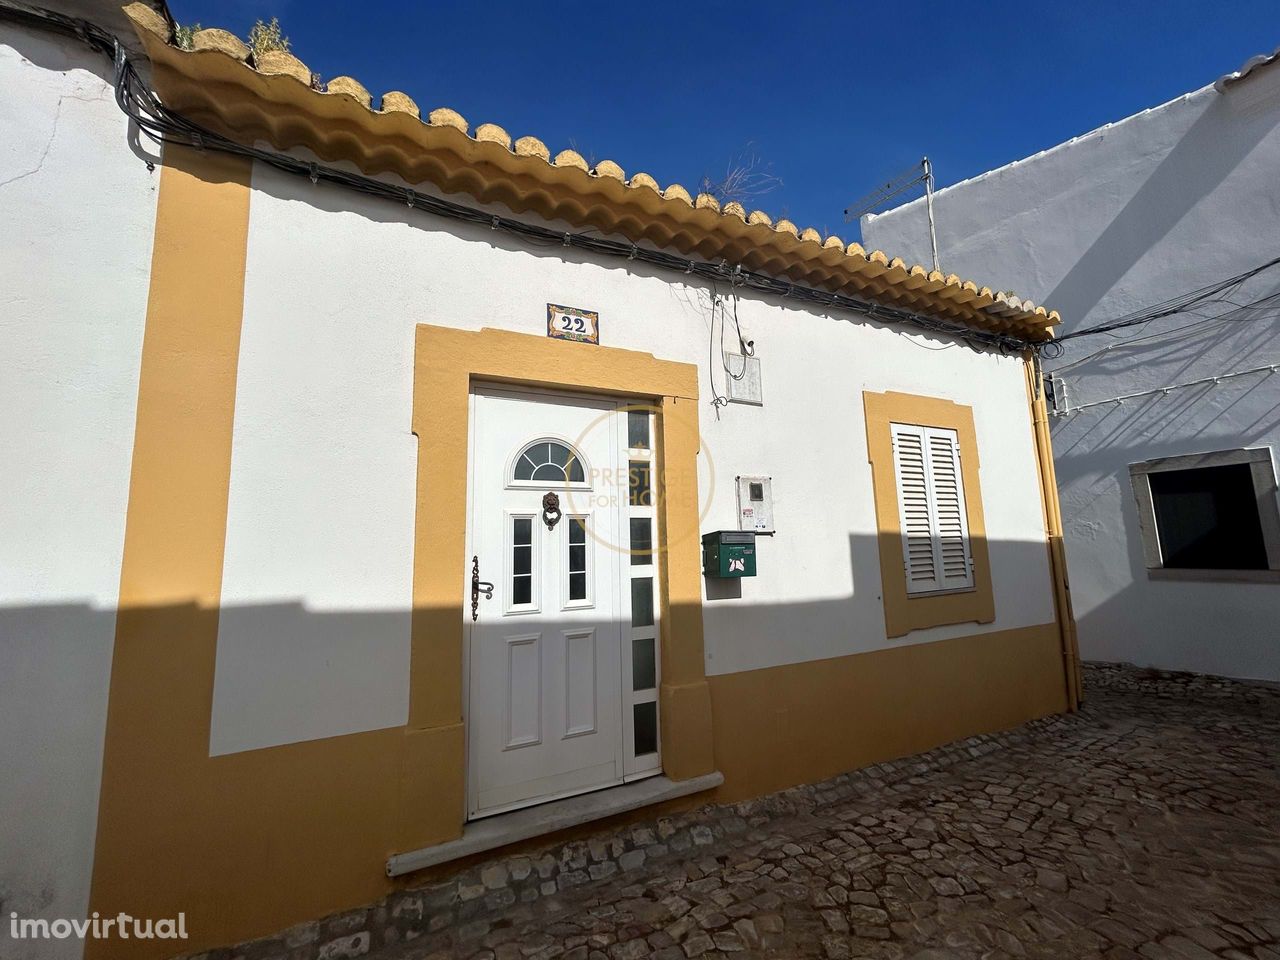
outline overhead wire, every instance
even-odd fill
[[[1133,346],[1159,340],[1167,342],[1177,340],[1198,333],[1205,333],[1228,325],[1280,318],[1280,289],[1247,304],[1233,305],[1233,309],[1209,316],[1200,316],[1195,320],[1167,330],[1159,330],[1140,336],[1112,342],[1091,353],[1055,367],[1051,372],[1056,375],[1089,362],[1105,354],[1123,350]],[[1257,312],[1257,316],[1243,316],[1241,314]],[[1062,354],[1056,354],[1048,359],[1054,359]],[[1276,306],[1264,306],[1274,302]]]
[[[731,402],[730,398],[720,392],[715,381],[717,317],[718,312],[720,366],[726,378],[734,382],[741,382],[747,375],[747,359],[755,355],[754,342],[744,338],[738,316],[738,297],[731,280],[731,293],[722,297],[717,286],[712,284],[710,323],[709,333],[708,380],[712,397],[710,404],[717,411]],[[730,302],[732,306],[732,321],[741,354],[726,354],[724,343],[726,327],[729,321]],[[738,373],[734,372],[729,362],[729,356],[740,356],[743,361],[742,368]]]
[[[1197,318],[1170,329],[1158,329],[1122,340],[1114,340],[1097,350],[1047,371],[1049,383],[1061,385],[1053,388],[1056,416],[1142,397],[1164,395],[1193,386],[1214,385],[1241,376],[1267,371],[1274,373],[1278,365],[1270,364],[1245,370],[1223,372],[1182,383],[1173,384],[1072,406],[1067,399],[1067,388],[1072,381],[1061,376],[1107,354],[1142,347],[1149,350],[1152,344],[1169,344],[1195,336],[1203,337],[1210,334],[1221,340],[1221,331],[1230,326],[1280,319],[1280,288],[1247,302],[1239,302],[1232,298],[1244,283],[1280,261],[1276,259],[1231,278],[1213,283],[1167,302],[1181,304],[1176,311],[1165,305],[1145,313],[1133,313],[1121,323],[1101,324],[1088,329],[1114,337],[1116,331],[1147,327],[1152,320],[1186,312]],[[1202,312],[1212,305],[1228,304],[1229,309],[1206,315]],[[1088,377],[1086,371],[1078,375]],[[1061,410],[1057,405],[1061,396]]]
[[[1116,339],[1118,332],[1149,324],[1157,320],[1185,313],[1195,314],[1197,308],[1217,303],[1230,304],[1233,309],[1165,331],[1158,331],[1147,337],[1134,337],[1114,343],[1056,369],[1055,372],[1082,364],[1102,354],[1129,344],[1165,337],[1172,339],[1201,324],[1223,319],[1237,319],[1236,314],[1256,312],[1262,314],[1277,309],[1265,305],[1280,297],[1280,289],[1243,305],[1230,299],[1247,281],[1280,264],[1278,257],[1231,277],[1211,283],[1162,302],[1105,322],[1071,331],[1041,345],[1037,351],[1045,360],[1055,360],[1065,356],[1070,341],[1086,336],[1105,335]],[[1242,319],[1265,319],[1251,316]]]
[[[1056,338],[1059,344],[1083,337],[1107,333],[1143,324],[1187,311],[1189,307],[1212,299],[1215,295],[1235,286],[1241,285],[1249,279],[1279,264],[1279,256],[1239,274],[1213,283],[1135,312],[1101,323],[1067,332]]]
[[[1072,406],[1069,402],[1064,402],[1063,408],[1052,410],[1052,416],[1062,417],[1092,408],[1112,404],[1119,405],[1130,400],[1159,395],[1167,395],[1171,392],[1196,386],[1213,385],[1240,377],[1262,373],[1274,374],[1280,371],[1280,364],[1269,364],[1246,369],[1227,372],[1183,382],[1156,387],[1104,399],[1089,401]]]

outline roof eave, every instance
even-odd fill
[[[916,266],[817,233],[728,203],[724,209],[709,195],[693,196],[677,183],[663,190],[644,173],[628,178],[617,164],[605,160],[590,170],[579,154],[566,150],[553,157],[543,143],[529,136],[514,143],[501,127],[484,123],[470,135],[464,118],[449,109],[434,110],[424,122],[413,100],[403,93],[385,94],[378,110],[364,87],[348,77],[330,81],[324,91],[313,88],[307,67],[288,54],[273,54],[250,67],[247,49],[230,34],[212,29],[197,34],[196,50],[180,50],[169,43],[167,25],[149,8],[137,3],[126,8],[153,63],[155,90],[167,107],[239,143],[268,142],[281,151],[304,147],[327,162],[350,161],[368,176],[392,172],[410,183],[430,182],[446,193],[463,193],[482,203],[501,203],[517,214],[529,213],[710,260],[720,259],[795,282],[909,309],[978,330],[1034,340],[1051,340],[1058,315],[1026,301]]]

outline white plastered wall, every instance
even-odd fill
[[[0,901],[5,919],[0,928],[0,955],[13,959],[80,956],[80,940],[10,941],[8,917],[84,917],[92,865],[104,732],[158,178],[129,147],[127,124],[106,78],[111,62],[76,42],[0,23],[0,222],[4,226],[0,264],[0,551]]]
[[[1062,312],[1065,331],[1124,316],[1244,272],[1280,255],[1280,64],[1271,64],[1218,91],[1212,85],[936,194],[935,213],[943,268],[1015,291]],[[1105,402],[1053,421],[1053,437],[1081,653],[1088,658],[1280,681],[1280,583],[1153,581],[1147,578],[1128,464],[1153,458],[1249,447],[1280,447],[1280,377],[1266,372],[1114,404]],[[1123,348],[1107,337],[1082,338],[1046,368],[1058,371],[1073,406],[1280,362],[1275,313],[1257,314],[1258,322],[1209,325],[1179,338],[1157,338]],[[921,260],[929,254],[923,203],[916,202],[865,221],[866,243]],[[1272,268],[1216,304],[1150,324],[1136,333],[1143,337],[1215,315],[1280,291],[1280,269]],[[1077,362],[1108,344],[1111,349],[1084,363]]]
[[[772,475],[778,535],[760,541],[759,576],[733,589],[713,584],[705,609],[707,670],[724,673],[851,654],[881,647],[1047,623],[1054,618],[1039,491],[1021,362],[820,312],[747,296],[738,314],[762,361],[764,405],[711,409],[707,376],[710,316],[707,288],[683,283],[680,276],[568,250],[525,246],[493,231],[406,212],[405,207],[255,167],[211,747],[221,753],[405,723],[407,707],[416,440],[410,432],[414,327],[421,323],[544,334],[548,301],[600,311],[601,343],[700,366],[701,482],[708,499],[702,530],[736,527],[735,475]],[[995,585],[997,622],[936,628],[887,642],[883,623],[874,511],[861,396],[863,389],[935,395],[973,406],[982,461],[982,489]]]

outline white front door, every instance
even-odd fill
[[[634,766],[634,751],[624,750],[624,708],[631,709],[632,663],[621,655],[631,641],[630,562],[626,537],[632,511],[626,483],[614,473],[626,469],[627,415],[614,400],[489,388],[473,391],[468,559],[475,557],[476,578],[493,585],[491,599],[482,590],[464,612],[469,626],[467,723],[469,768],[468,815],[474,817],[622,782]]]

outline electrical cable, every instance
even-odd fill
[[[716,295],[715,300],[720,302],[721,310],[721,365],[726,376],[734,382],[740,382],[746,377],[747,369],[746,358],[754,357],[754,341],[747,341],[742,332],[738,314],[738,296],[736,288],[736,272],[731,278],[731,288],[729,297],[722,300]],[[724,330],[727,317],[727,304],[732,301],[732,318],[743,363],[741,371],[734,373],[724,349]],[[713,334],[714,332],[714,312],[713,314]]]
[[[722,307],[718,293],[716,293],[713,285],[709,334],[708,371],[708,382],[712,397],[709,402],[716,414],[718,419],[720,407],[727,406],[730,401],[727,397],[719,393],[715,381],[714,372],[715,368],[716,322],[716,313],[717,307]],[[724,365],[723,356],[723,333],[721,339],[721,364]]]
[[[1041,346],[1038,351],[1046,360],[1056,360],[1065,355],[1068,342],[1079,337],[1101,334],[1114,338],[1118,332],[1149,324],[1156,320],[1184,313],[1197,314],[1196,308],[1217,303],[1228,304],[1235,308],[1209,317],[1204,317],[1169,331],[1159,331],[1148,335],[1114,343],[1056,369],[1055,373],[1082,364],[1102,354],[1128,345],[1165,337],[1172,338],[1186,334],[1215,321],[1235,322],[1274,318],[1275,307],[1267,306],[1280,295],[1280,291],[1266,295],[1248,303],[1238,304],[1231,298],[1245,282],[1280,263],[1279,257],[1237,275],[1213,283],[1144,309],[1092,326],[1069,332]],[[1244,316],[1254,313],[1259,316]]]
[[[1072,370],[1113,351],[1125,350],[1158,342],[1163,344],[1196,336],[1202,338],[1212,334],[1217,341],[1223,339],[1218,332],[1227,326],[1280,319],[1280,289],[1249,302],[1239,303],[1226,296],[1205,299],[1197,293],[1190,308],[1183,308],[1198,318],[1171,330],[1159,330],[1125,340],[1113,342],[1085,356],[1055,368],[1050,374],[1052,381],[1061,384],[1062,410],[1055,408],[1054,415],[1061,416],[1081,410],[1158,394],[1167,395],[1172,391],[1205,384],[1214,384],[1240,376],[1265,371],[1276,372],[1276,364],[1202,378],[1185,383],[1174,384],[1104,400],[1092,401],[1072,407],[1067,399],[1068,381],[1062,377],[1063,372]],[[1237,278],[1219,282],[1202,289],[1221,291],[1240,284],[1246,278],[1266,269],[1264,265]],[[1216,314],[1202,315],[1198,312],[1211,303],[1228,303],[1232,308]]]
[[[204,128],[163,105],[145,85],[121,44],[110,34],[89,22],[54,13],[29,11],[0,5],[0,14],[24,22],[46,26],[78,38],[115,61],[115,98],[120,108],[148,138],[159,144],[175,144],[244,157],[284,172],[308,178],[313,184],[330,183],[370,196],[406,204],[411,210],[498,230],[535,244],[557,244],[587,252],[633,260],[712,282],[729,280],[735,291],[738,287],[802,302],[852,311],[880,324],[898,324],[960,340],[974,350],[991,349],[1005,354],[1044,349],[1048,341],[1033,341],[1017,335],[976,330],[905,309],[787,281],[722,262],[699,261],[629,243],[595,237],[583,232],[564,232],[491,213],[414,190],[265,149],[243,145]]]
[[[1276,374],[1280,369],[1280,364],[1270,364],[1243,370],[1239,370],[1149,389],[1100,400],[1090,401],[1072,406],[1066,402],[1064,409],[1051,411],[1054,417],[1062,417],[1095,407],[1111,404],[1120,405],[1127,401],[1158,395],[1166,395],[1173,391],[1196,386],[1213,385],[1240,377],[1261,373]]]
[[[720,335],[719,342],[720,366],[728,379],[738,383],[745,379],[747,370],[746,358],[754,356],[754,341],[748,341],[743,336],[737,315],[737,296],[735,291],[728,297],[721,296],[714,283],[712,287],[711,312],[709,330],[708,381],[712,398],[709,402],[718,415],[718,409],[731,403],[730,397],[720,393],[715,381],[717,314],[718,309]],[[733,303],[733,322],[744,361],[742,371],[735,373],[729,363],[724,346],[724,333],[728,318],[728,304],[731,298]]]
[[[742,333],[738,315],[738,304],[739,300],[736,289],[741,268],[740,264],[730,276],[730,293],[733,305],[733,318],[735,330],[739,343],[740,350],[743,356],[754,357],[754,341],[746,340]]]
[[[1213,296],[1245,281],[1280,263],[1280,256],[1240,274],[1214,283],[1155,305],[1139,313],[1133,313],[1102,323],[1068,332],[1056,338],[1059,344],[1078,338],[1116,331],[1187,311],[1189,307],[1210,300]]]
[[[1280,306],[1263,306],[1280,300],[1280,290],[1246,304],[1234,305],[1234,309],[1210,316],[1201,316],[1197,319],[1169,330],[1161,330],[1137,337],[1111,343],[1091,353],[1056,367],[1052,372],[1056,375],[1089,362],[1105,354],[1156,340],[1171,341],[1198,333],[1205,333],[1232,324],[1249,323],[1280,318]],[[1256,312],[1258,316],[1246,315]],[[1052,359],[1061,354],[1055,354]]]

